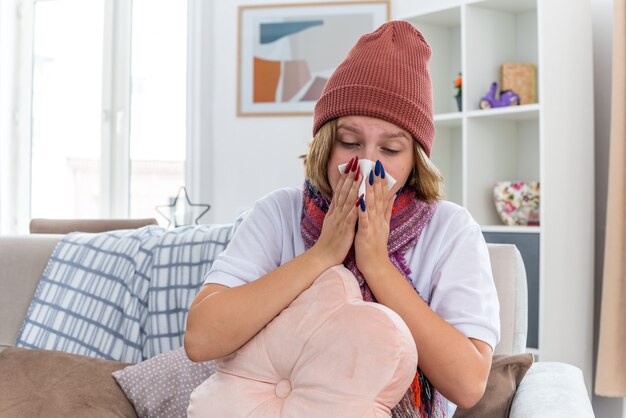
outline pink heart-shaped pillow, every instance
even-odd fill
[[[417,351],[410,331],[399,315],[381,304],[363,301],[357,281],[350,271],[342,266],[334,266],[318,277],[315,282],[254,337],[233,354],[217,361],[218,371],[192,392],[188,417],[284,417],[339,416],[345,418],[388,417],[392,408],[400,401],[415,376],[417,364]]]

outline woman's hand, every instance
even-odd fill
[[[390,233],[390,222],[393,205],[396,195],[392,190],[388,190],[385,172],[381,162],[377,161],[375,166],[366,182],[366,195],[363,203],[360,207],[358,220],[359,224],[355,239],[355,252],[357,267],[367,279],[369,273],[384,266],[390,262],[387,246]]]
[[[358,219],[357,196],[361,175],[360,168],[358,164],[358,157],[354,157],[348,164],[339,179],[328,212],[325,217],[321,233],[316,243],[311,249],[317,251],[328,260],[331,266],[341,264],[347,255],[354,241],[356,220]]]

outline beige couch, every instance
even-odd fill
[[[0,236],[0,350],[14,345],[19,331],[42,272],[55,245],[62,235]],[[529,369],[518,388],[511,406],[510,417],[592,417],[593,413],[584,384],[581,371],[573,366],[562,363],[536,361]],[[527,309],[526,276],[522,260],[516,248],[511,245],[490,244],[489,248],[493,271],[501,307],[502,338],[496,349],[496,354],[514,354],[524,352],[526,343]],[[0,406],[0,416],[4,415]]]

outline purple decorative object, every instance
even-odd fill
[[[498,84],[494,81],[486,95],[481,98],[479,105],[481,109],[495,108],[516,105],[520,105],[520,96],[512,90],[505,90],[501,91],[499,99],[496,98],[496,94],[498,89]]]

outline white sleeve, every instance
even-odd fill
[[[274,270],[280,265],[282,236],[281,225],[276,206],[271,199],[267,197],[256,202],[233,236],[226,249],[218,256],[204,279],[204,284],[215,283],[231,287],[237,286],[251,282]]]
[[[484,341],[494,349],[500,338],[499,303],[492,274],[488,250],[479,226],[473,222],[455,230],[446,240],[433,272],[430,305],[431,309],[466,336]]]

